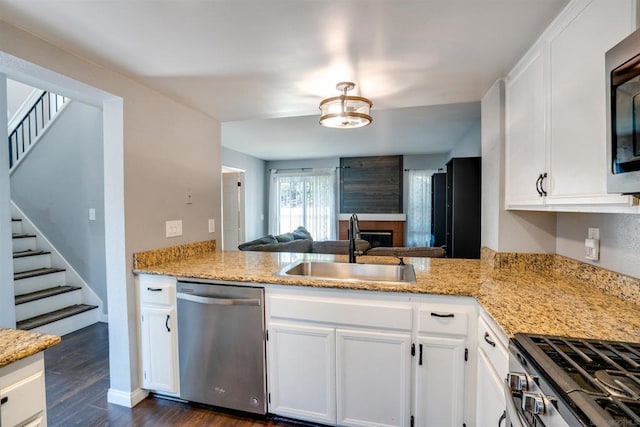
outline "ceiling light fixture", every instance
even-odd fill
[[[356,128],[365,126],[371,123],[372,118],[369,114],[372,104],[370,100],[366,98],[355,96],[350,96],[346,93],[355,87],[355,83],[349,82],[338,82],[335,88],[343,93],[339,96],[324,99],[320,104],[321,115],[319,123],[323,126],[334,128]]]

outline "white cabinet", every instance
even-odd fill
[[[176,307],[176,283],[175,278],[162,276],[140,275],[138,281],[140,308],[140,326],[142,373],[142,383],[144,388],[176,395],[179,393],[177,324]]]
[[[635,212],[633,197],[606,194],[606,109],[605,52],[635,29],[635,0],[575,0],[564,11],[509,74],[506,85],[506,154],[505,196],[507,208],[516,209],[605,212],[610,211]]]
[[[486,313],[482,312],[478,323],[477,341],[478,345],[476,404],[476,426],[494,426],[498,424],[506,408],[506,403],[503,385],[508,372],[508,354],[507,350],[508,338],[505,334]]]
[[[496,374],[490,362],[483,352],[479,352],[477,370],[478,370],[477,381],[478,385],[477,389],[476,416],[476,425],[481,426],[501,426],[505,424],[498,424],[502,419],[506,406],[502,379]]]
[[[336,332],[336,377],[337,423],[342,426],[409,426],[410,410],[410,387],[411,337],[409,333],[389,333],[339,329]]]
[[[506,180],[505,184],[506,200],[509,205],[520,205],[529,206],[542,205],[544,200],[541,196],[540,185],[546,166],[546,114],[545,57],[542,45],[538,47],[512,71],[506,83],[506,132],[507,144],[505,152],[506,164]]]
[[[46,402],[45,391],[44,360],[43,353],[41,352],[15,362],[0,369],[0,425],[9,427],[18,426],[46,426]]]
[[[416,425],[424,427],[471,425],[470,415],[464,413],[472,401],[472,393],[464,393],[472,384],[471,379],[467,372],[469,368],[469,356],[468,345],[470,324],[475,326],[475,303],[460,297],[460,304],[422,304],[418,311],[418,318],[415,365],[415,417]]]
[[[345,291],[317,290],[295,290],[269,287],[265,289],[268,333],[268,368],[269,412],[304,420],[344,426],[409,426],[411,395],[411,335],[413,311],[408,297],[376,296]]]
[[[335,329],[326,327],[273,322],[269,326],[268,354],[270,405],[270,411],[284,416],[318,422],[333,423],[336,418],[335,379]]]

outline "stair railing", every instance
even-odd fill
[[[42,134],[46,128],[68,99],[69,98],[46,91],[45,90],[35,102],[12,132],[10,134],[8,140],[10,169],[16,164],[34,144],[38,136]]]

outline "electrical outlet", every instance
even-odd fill
[[[208,222],[208,229],[209,233],[214,233],[215,231],[215,219],[209,219]]]
[[[192,191],[190,190],[188,190],[186,194],[185,201],[186,204],[193,204],[193,200]]]
[[[182,234],[182,221],[180,220],[174,220],[170,221],[166,221],[165,225],[166,227],[166,237],[172,237],[181,236]]]
[[[585,239],[585,258],[587,259],[596,261],[599,260],[599,249],[600,243],[599,228],[588,228],[588,238]]]

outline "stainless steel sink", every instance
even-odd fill
[[[386,264],[366,264],[312,261],[308,261],[300,260],[286,266],[274,274],[277,276],[294,277],[308,277],[320,279],[351,281],[381,282],[391,284],[415,284],[416,280],[414,268],[411,264],[402,265]]]

